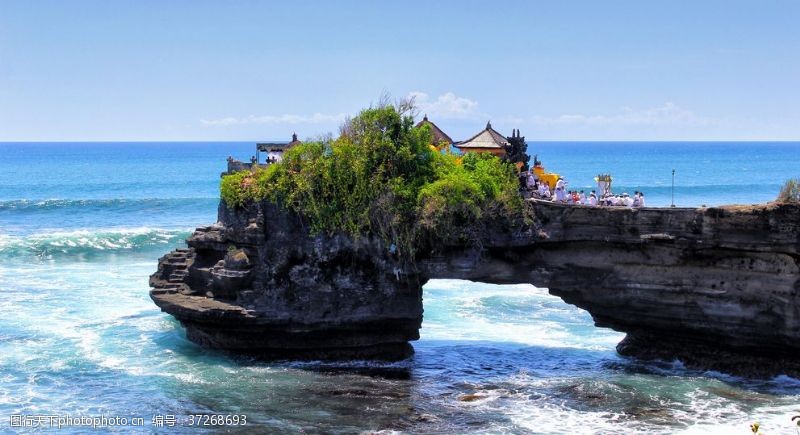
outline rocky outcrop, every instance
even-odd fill
[[[189,249],[171,253],[160,260],[158,271],[151,277],[152,297],[156,304],[182,322],[190,339],[204,346],[274,358],[369,358],[402,359],[413,350],[407,342],[418,339],[422,318],[421,289],[423,277],[403,271],[391,252],[379,241],[371,239],[353,240],[347,237],[310,236],[301,219],[268,203],[264,203],[233,211],[220,204],[219,220],[215,225],[198,228],[188,240]],[[182,283],[175,283],[174,263],[188,271]]]
[[[650,358],[679,358],[689,365],[752,374],[799,373],[800,323],[800,209],[797,205],[770,205],[688,209],[656,209],[594,208],[533,202],[534,225],[512,231],[505,228],[489,229],[480,248],[452,246],[420,254],[412,265],[402,261],[381,239],[310,235],[301,218],[269,203],[253,204],[241,210],[231,210],[221,204],[217,224],[197,229],[188,240],[189,249],[166,254],[151,280],[153,301],[185,325],[189,339],[208,347],[278,358],[404,358],[411,350],[408,341],[417,339],[422,320],[422,285],[431,278],[460,278],[493,283],[533,283],[590,312],[597,325],[628,333],[617,349],[622,354]]]
[[[766,375],[783,372],[800,375],[800,208],[796,205],[733,206],[695,209],[660,209],[592,208],[536,203],[535,213],[545,237],[528,246],[490,249],[470,267],[462,266],[456,277],[489,282],[526,282],[549,288],[551,293],[588,311],[598,326],[611,328],[628,334],[617,349],[620,354],[646,358],[679,359],[689,366],[752,375]],[[453,277],[452,267],[438,267],[432,277]]]

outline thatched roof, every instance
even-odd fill
[[[296,133],[292,135],[292,141],[287,143],[283,143],[279,142],[275,143],[257,143],[257,148],[259,152],[279,152],[284,151],[294,146],[303,143],[298,140]]]
[[[487,122],[486,128],[469,139],[456,143],[454,146],[458,148],[474,148],[497,149],[504,149],[504,146],[508,146],[509,144],[508,140],[501,134],[492,128],[490,122]]]
[[[419,127],[423,125],[429,125],[433,136],[432,140],[435,145],[444,141],[448,144],[452,144],[453,140],[436,125],[432,122],[428,120],[427,115],[424,115],[423,120],[416,124],[416,127]]]

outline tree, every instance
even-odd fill
[[[519,130],[515,129],[512,133],[512,136],[506,138],[510,144],[505,147],[506,154],[503,159],[513,164],[522,163],[521,170],[526,172],[529,168],[528,164],[530,157],[527,153],[527,145],[524,137],[521,136]]]

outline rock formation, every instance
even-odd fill
[[[594,208],[533,202],[535,218],[532,226],[514,231],[502,228],[488,229],[481,247],[453,246],[419,254],[413,265],[396,257],[393,246],[374,238],[355,239],[345,236],[310,235],[301,218],[264,201],[234,211],[221,204],[217,224],[197,229],[187,241],[189,247],[165,255],[151,279],[151,297],[160,308],[181,321],[190,339],[204,346],[274,358],[365,358],[398,359],[408,356],[422,322],[422,284],[433,278],[460,278],[492,283],[533,283],[590,312],[597,325],[627,333],[617,350],[622,354],[647,358],[681,358],[687,365],[747,374],[800,373],[800,212],[798,205],[735,206],[693,209],[660,209]]]

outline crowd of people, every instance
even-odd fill
[[[600,194],[593,190],[587,195],[584,190],[567,190],[567,183],[563,178],[559,178],[552,190],[548,184],[536,178],[533,172],[521,173],[521,184],[527,196],[533,198],[552,201],[558,203],[577,205],[596,206],[610,206],[636,208],[640,208],[645,206],[645,200],[644,193],[639,191],[635,191],[633,197],[626,193],[619,195],[612,194],[609,190]]]

